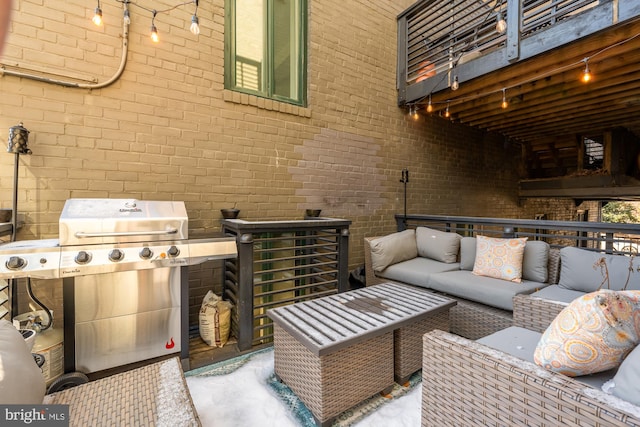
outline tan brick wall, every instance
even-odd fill
[[[161,40],[156,46],[148,38],[151,14],[132,6],[128,60],[123,73],[112,85],[101,89],[79,89],[5,75],[0,78],[0,140],[5,144],[9,127],[21,121],[30,132],[31,156],[20,156],[19,209],[27,223],[19,234],[19,239],[50,238],[58,236],[58,218],[65,199],[81,197],[185,200],[192,229],[219,231],[219,209],[236,203],[244,220],[302,218],[305,207],[322,209],[322,215],[351,219],[350,267],[363,263],[362,237],[394,231],[393,214],[403,212],[403,186],[399,181],[402,168],[409,168],[408,209],[411,213],[517,217],[527,210],[518,205],[515,167],[521,148],[505,143],[500,137],[426,115],[415,121],[396,105],[396,16],[414,0],[309,0],[308,108],[301,108],[224,90],[223,0],[200,2],[200,37],[187,32],[193,8],[185,6],[155,18]],[[104,82],[117,72],[122,50],[121,10],[117,1],[103,0],[105,26],[97,29],[90,21],[95,5],[79,0],[15,0],[13,19],[2,62],[7,69],[36,74],[55,73],[52,78],[83,83]],[[14,156],[0,154],[0,207],[11,206]],[[208,284],[192,284],[192,303],[196,310]],[[176,2],[139,0],[140,4],[159,10],[173,6]],[[206,276],[199,269],[193,277]]]

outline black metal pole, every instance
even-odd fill
[[[18,196],[18,182],[19,160],[19,154],[17,151],[14,156],[15,156],[14,169],[13,194],[12,207],[12,231],[11,240],[13,243],[16,239],[17,229],[17,218],[18,210],[17,212]]]
[[[407,184],[409,181],[409,172],[407,168],[406,168],[402,170],[402,177],[400,181],[404,184],[404,220],[403,218],[405,230],[406,229],[407,223]]]

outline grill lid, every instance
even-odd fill
[[[113,243],[142,242],[148,242],[172,240],[182,240],[188,238],[188,219],[184,202],[178,201],[142,201],[134,199],[68,199],[65,204],[59,220],[59,240],[61,246]]]

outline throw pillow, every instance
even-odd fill
[[[612,394],[635,405],[640,406],[640,345],[637,345],[627,357],[623,361],[613,379],[614,386],[612,389]]]
[[[387,268],[388,266],[417,257],[417,246],[414,228],[406,230],[375,239],[370,242],[371,252],[372,267],[375,272],[380,272]]]
[[[516,282],[521,282],[523,264],[523,254],[527,238],[515,238],[511,239],[499,238],[494,238],[478,235],[477,240],[476,255],[473,270],[473,274],[501,279]]]
[[[45,393],[45,382],[43,374],[38,367],[21,334],[8,320],[0,320],[0,404],[42,404]]]
[[[416,230],[416,238],[418,255],[422,257],[428,258],[445,263],[453,263],[457,262],[460,245],[461,236],[453,232],[445,232],[424,227],[418,227]]]
[[[640,291],[621,291],[602,290],[584,295],[571,302],[552,322],[543,334],[534,352],[534,361],[544,368],[570,376],[580,376],[604,371],[618,366],[623,359],[637,344],[640,338]]]

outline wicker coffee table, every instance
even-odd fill
[[[318,424],[324,426],[330,425],[336,416],[378,392],[390,390],[395,380],[402,383],[422,366],[422,335],[433,329],[448,330],[448,312],[456,301],[419,288],[393,283],[385,283],[277,308],[267,311],[274,324],[274,354],[276,375],[290,387],[312,412]]]

